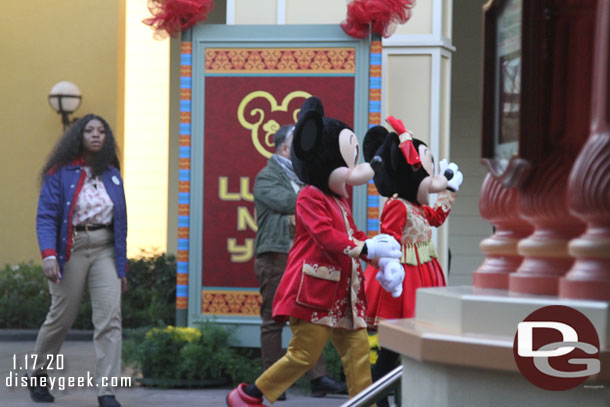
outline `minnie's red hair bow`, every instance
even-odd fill
[[[408,164],[418,168],[421,166],[421,160],[419,155],[412,142],[413,136],[411,132],[407,130],[401,120],[397,119],[392,116],[388,116],[386,120],[392,127],[399,136],[400,143],[399,147],[405,158]]]

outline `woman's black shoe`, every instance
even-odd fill
[[[326,375],[315,379],[310,382],[311,386],[311,397],[324,397],[328,394],[347,394],[347,387],[345,383],[340,383],[329,377]]]
[[[99,407],[121,407],[121,405],[116,399],[114,395],[105,395],[107,396],[102,396],[98,397],[98,399]]]
[[[32,401],[40,403],[50,403],[54,402],[54,397],[50,393],[47,387],[40,385],[40,378],[43,377],[49,378],[46,374],[30,378],[26,373],[28,388]]]

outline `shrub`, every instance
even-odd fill
[[[345,377],[341,360],[339,355],[337,351],[333,345],[329,341],[325,347],[323,351],[323,355],[325,359],[325,362],[328,375],[337,381],[345,381]]]
[[[232,332],[210,322],[201,324],[198,328],[179,328],[171,326],[132,331],[124,343],[123,352],[123,363],[131,366],[144,377],[143,383],[164,387],[185,386],[201,386],[222,384],[228,381],[234,384],[255,379],[261,372],[261,363],[259,358],[251,358],[252,355],[227,346]]]
[[[161,324],[166,325],[175,323],[176,269],[176,256],[150,251],[142,251],[141,255],[134,259],[129,259],[128,288],[122,297],[122,313],[123,327],[132,328]],[[7,328],[38,329],[42,324],[49,309],[51,299],[48,289],[48,284],[41,267],[30,262],[11,267],[7,265],[0,273],[0,326]],[[91,307],[89,293],[85,292],[73,329],[93,329],[91,317]]]
[[[45,318],[51,302],[51,298],[48,289],[48,284],[41,266],[30,263],[22,263],[12,267],[7,265],[0,273],[0,325],[4,328],[39,328]]]
[[[235,356],[225,361],[225,368],[228,376],[233,386],[235,386],[241,383],[252,383],[263,373],[262,362],[259,348],[232,348]]]
[[[176,276],[177,268],[175,256],[153,251],[143,251],[136,259],[129,259],[128,287],[122,298],[122,314],[123,327],[132,328],[161,325],[175,325],[176,304]]]
[[[375,330],[375,332],[369,332],[368,334],[368,338],[370,350],[370,364],[373,365],[375,364],[378,358],[379,352],[381,349],[379,342],[378,334]]]

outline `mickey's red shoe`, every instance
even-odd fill
[[[244,389],[247,384],[242,382],[238,387],[234,389],[228,394],[226,398],[227,406],[232,407],[264,407],[262,398],[258,398],[250,396],[245,393]]]

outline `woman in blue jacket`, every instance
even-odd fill
[[[44,376],[52,355],[58,354],[67,332],[76,318],[84,290],[88,286],[92,304],[92,319],[94,327],[94,346],[97,357],[96,374],[98,400],[100,407],[121,407],[114,396],[115,390],[109,383],[112,377],[121,377],[121,292],[125,290],[127,282],[126,235],[127,229],[125,195],[116,152],[116,143],[109,126],[103,118],[89,113],[69,128],[57,144],[41,173],[42,183],[39,200],[36,225],[44,272],[48,280],[52,300],[50,309],[38,335],[35,347],[38,362],[31,372],[30,397],[37,402],[52,402],[54,398],[45,386],[41,386],[37,377]]]

